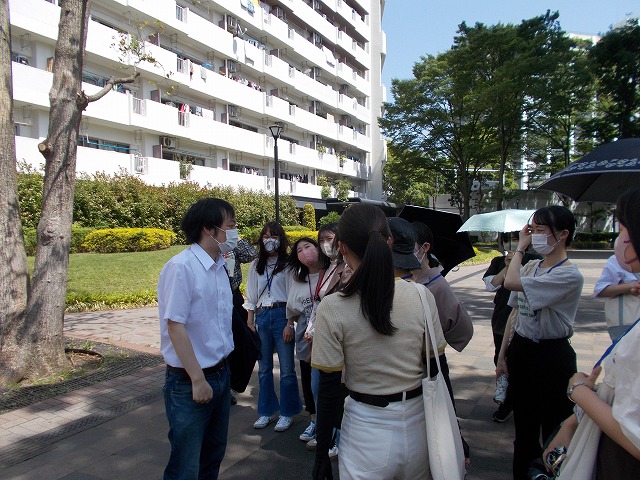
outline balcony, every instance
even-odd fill
[[[365,37],[369,38],[369,26],[365,24],[365,23],[355,9],[350,8],[343,0],[336,0],[336,11],[341,18],[352,26],[358,31],[362,33]],[[367,11],[371,11],[368,8]]]
[[[60,15],[60,8],[57,6],[42,0],[12,0],[9,2],[10,14],[10,19],[12,26],[24,29],[28,31],[38,32],[38,35],[52,40],[56,40],[58,35],[58,26]],[[38,18],[34,17],[34,12],[38,12]]]
[[[310,27],[332,43],[335,43],[337,29],[325,18],[317,11],[301,0],[293,0],[291,7],[294,14],[305,21]]]

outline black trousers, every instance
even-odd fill
[[[300,360],[301,382],[305,409],[310,415],[314,415],[316,413],[316,409],[314,397],[312,392],[311,383],[311,363],[306,361]]]
[[[568,381],[576,371],[576,355],[568,339],[544,340],[536,343],[515,333],[507,352],[507,365],[509,373],[509,382],[512,389],[515,432],[513,467],[514,480],[526,480],[528,468],[533,460],[541,456],[543,442],[551,435],[561,422],[572,413],[573,404],[566,396]]]

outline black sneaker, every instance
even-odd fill
[[[502,404],[494,414],[493,413],[492,420],[495,422],[499,423],[503,423],[513,416],[513,411],[510,409],[503,408]]]

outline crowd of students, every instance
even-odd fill
[[[433,234],[427,225],[398,218],[387,219],[377,206],[357,204],[344,211],[338,223],[322,227],[317,238],[303,237],[290,245],[282,226],[274,222],[265,224],[256,243],[256,256],[249,268],[243,305],[248,327],[258,333],[261,343],[257,419],[252,427],[262,430],[275,421],[275,431],[287,431],[304,406],[310,421],[299,439],[316,451],[313,479],[332,479],[331,460],[338,458],[341,479],[430,478],[421,380],[425,377],[425,353],[438,360],[453,401],[445,346],[461,352],[473,337],[473,322],[442,274],[438,259],[432,256]],[[640,330],[627,326],[604,357],[606,389],[595,385],[601,366],[589,374],[576,373],[576,356],[570,341],[584,278],[567,255],[575,230],[575,219],[567,207],[553,206],[538,209],[519,234],[516,250],[492,263],[484,277],[487,290],[496,292],[493,326],[496,346],[496,375],[508,377],[508,398],[494,415],[494,421],[505,421],[513,411],[515,426],[513,477],[528,480],[532,464],[560,446],[567,449],[561,469],[574,467],[583,454],[572,438],[583,438],[582,429],[602,429],[589,478],[605,478],[614,454],[621,475],[607,478],[640,478],[640,382],[637,373]],[[165,399],[172,452],[164,478],[216,478],[225,450],[231,397],[225,360],[233,346],[230,325],[232,302],[240,309],[237,286],[228,280],[237,276],[237,263],[228,274],[226,260],[239,247],[233,207],[220,199],[202,199],[186,212],[182,227],[191,246],[168,262],[161,274],[158,289],[162,350],[167,366]],[[625,273],[609,278],[609,285],[595,287],[600,295],[613,285],[631,283],[608,293],[638,295],[637,274],[640,270],[640,192],[639,188],[620,197],[617,214],[622,228],[615,247],[616,268]],[[425,340],[425,315],[434,327],[438,351],[431,351]],[[274,355],[279,356],[279,393],[274,386]],[[421,304],[419,288],[427,297],[427,310],[414,307]],[[469,446],[463,441],[467,468],[470,464]],[[294,359],[300,367],[301,399]],[[559,470],[560,462],[545,467]]]

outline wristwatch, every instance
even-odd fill
[[[287,324],[286,327],[288,328],[295,329],[295,328],[294,324]]]
[[[577,382],[568,387],[566,394],[567,392],[567,394],[568,399],[574,403],[576,402],[572,399],[572,395],[575,389],[580,386],[586,386],[590,388],[588,384],[585,382]]]

